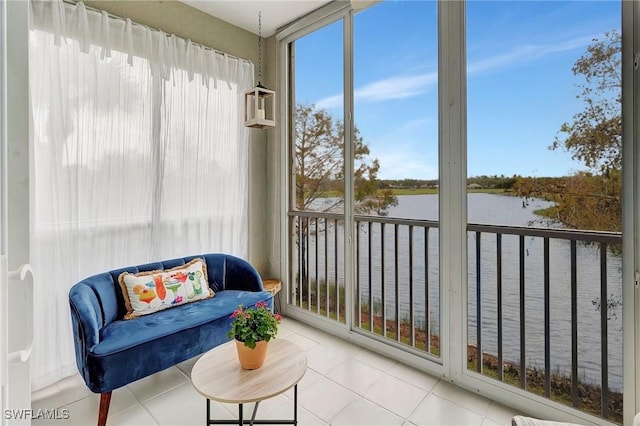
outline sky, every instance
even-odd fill
[[[572,66],[584,53],[591,41],[612,30],[621,31],[621,5],[619,1],[494,1],[472,0],[467,3],[467,102],[468,176],[491,175],[564,176],[586,168],[563,149],[548,150],[563,123],[572,121],[572,117],[583,109],[582,101],[576,98],[579,80],[572,72]],[[437,40],[437,5],[435,1],[389,0],[356,14],[354,21],[354,50],[355,124],[374,158],[379,159],[381,167],[378,177],[382,179],[434,179],[438,177]],[[338,21],[297,40],[295,53],[296,103],[313,104],[338,118],[343,114],[341,91],[343,83],[342,21]]]

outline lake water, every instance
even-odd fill
[[[414,301],[414,315],[419,325],[426,322],[433,334],[440,334],[440,308],[438,228],[430,229],[425,240],[425,229],[416,227],[410,237],[408,226],[398,226],[398,261],[396,270],[395,226],[386,225],[383,233],[380,224],[372,224],[370,235],[368,225],[363,223],[358,232],[358,281],[361,300],[367,304],[371,291],[374,301],[374,309],[380,310],[383,283],[388,317],[393,319],[397,296],[401,319],[409,318],[411,295]],[[579,245],[577,254],[578,302],[578,360],[580,380],[600,384],[601,347],[600,314],[598,309],[600,292],[600,262],[599,245]],[[550,240],[550,270],[551,372],[570,375],[571,349],[570,247],[568,242]],[[529,237],[525,240],[525,333],[527,366],[544,370],[543,242],[541,238]],[[470,223],[499,225],[548,227],[533,211],[548,207],[552,204],[542,200],[525,200],[521,198],[491,194],[475,193],[468,195],[468,217]],[[518,364],[520,359],[519,260],[519,237],[504,235],[502,241],[503,355],[505,360]],[[481,279],[482,347],[484,353],[497,354],[496,236],[490,233],[481,237]],[[608,324],[609,366],[609,389],[622,390],[622,307],[617,305],[610,313]],[[389,210],[389,218],[438,220],[438,195],[398,196],[398,205]],[[470,344],[476,344],[476,284],[475,233],[468,233],[468,339]],[[607,260],[608,293],[610,300],[622,300],[621,257],[609,252]],[[342,282],[343,270],[334,270],[335,259],[333,230],[329,224],[327,242],[329,262],[326,268],[330,282],[335,273]],[[318,233],[318,279],[324,276],[324,233]],[[315,236],[311,236],[309,252],[311,260],[309,269],[315,276]],[[341,232],[338,232],[338,260],[342,245]],[[408,248],[411,239],[414,255],[410,258]],[[369,238],[372,247],[369,255]]]

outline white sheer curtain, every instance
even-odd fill
[[[30,34],[30,88],[33,118],[32,141],[33,162],[30,191],[32,203],[31,262],[37,274],[36,339],[32,360],[32,388],[38,389],[76,372],[68,299],[69,288],[83,277],[117,267],[206,252],[227,252],[246,258],[248,249],[248,131],[242,124],[243,95],[253,84],[253,64],[163,33],[86,9],[82,3],[72,6],[56,1],[32,2],[32,28]]]

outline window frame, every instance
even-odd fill
[[[344,327],[302,314],[285,306],[286,314],[381,353],[429,373],[435,374],[462,387],[526,412],[537,412],[539,416],[593,423],[603,422],[600,418],[531,394],[520,394],[509,385],[469,373],[466,368],[467,312],[467,280],[466,113],[466,3],[462,1],[451,2],[442,0],[438,2],[438,19],[439,165],[448,164],[448,168],[439,167],[441,195],[439,202],[440,232],[440,262],[442,366],[429,365],[424,360],[385,346],[352,331],[353,317],[348,318]],[[640,298],[636,291],[640,267],[640,250],[635,246],[640,239],[640,176],[635,170],[640,170],[640,150],[635,149],[636,139],[640,139],[634,123],[640,121],[640,109],[634,106],[640,102],[640,85],[636,81],[631,48],[640,45],[640,3],[621,0],[622,6],[623,68],[623,86],[633,90],[623,90],[624,146],[623,189],[626,202],[623,206],[623,253],[628,262],[623,262],[623,292],[625,303],[623,311],[623,338],[624,346],[623,365],[626,377],[632,378],[624,381],[624,424],[631,424],[640,403],[639,383],[640,359],[635,348],[640,345],[640,327],[636,326],[635,313],[640,311]],[[352,36],[346,32],[351,29],[354,10],[349,4],[333,2],[276,33],[279,104],[281,123],[279,130],[279,156],[282,166],[279,177],[280,188],[285,188],[280,199],[281,276],[288,277],[290,257],[290,223],[289,212],[292,207],[291,196],[295,177],[292,173],[290,108],[294,98],[291,82],[295,75],[291,68],[291,42],[338,19],[345,19],[345,46],[344,121],[353,132],[351,113],[353,109],[353,83]],[[353,205],[345,205],[345,228],[353,229]],[[345,259],[345,277],[352,277],[347,289],[353,288],[353,264]],[[345,236],[345,252],[353,256],[350,234]],[[345,199],[349,188],[354,183],[349,179]],[[352,297],[346,306],[351,306]]]

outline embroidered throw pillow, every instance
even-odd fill
[[[213,297],[215,292],[208,285],[206,264],[203,260],[198,258],[180,266],[170,269],[141,272],[136,274],[124,272],[119,276],[119,282],[123,295],[127,312],[124,318],[130,319],[149,314],[168,308]]]

